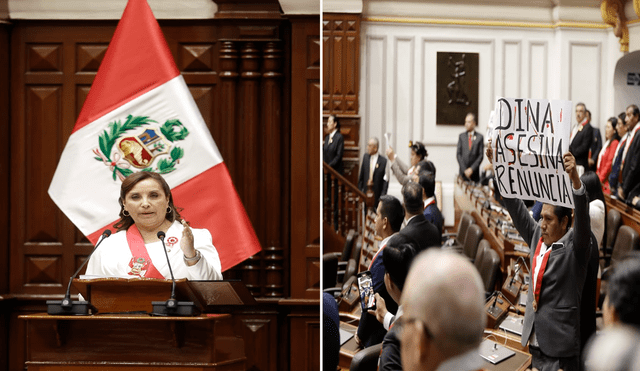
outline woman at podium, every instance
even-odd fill
[[[136,277],[166,279],[171,277],[165,254],[165,247],[175,278],[186,278],[190,280],[222,280],[220,259],[216,250],[212,243],[212,238],[208,230],[190,228],[174,205],[170,187],[159,174],[144,171],[132,174],[122,181],[119,203],[121,207],[119,215],[120,219],[114,226],[118,231],[103,242],[89,260],[86,273],[87,276],[113,277]],[[159,236],[159,232],[165,232],[164,246]]]

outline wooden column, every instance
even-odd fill
[[[279,205],[279,195],[283,189],[288,189],[289,185],[284,182],[282,176],[288,168],[286,161],[288,153],[289,143],[288,137],[281,134],[288,132],[288,122],[283,122],[282,100],[284,76],[282,72],[283,62],[282,50],[278,42],[273,41],[263,44],[263,73],[261,83],[262,128],[260,135],[263,139],[262,155],[266,164],[263,175],[263,181],[271,183],[271,187],[263,187],[260,199],[264,201],[264,205],[263,222],[266,228],[266,244],[264,248],[264,255],[266,276],[264,297],[283,297],[285,293],[284,240],[284,227],[282,220],[288,219],[288,212]]]

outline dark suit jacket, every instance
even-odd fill
[[[581,165],[584,167],[585,171],[589,169],[588,162],[589,155],[589,151],[594,139],[593,128],[588,122],[582,129],[577,132],[571,143],[569,148],[570,152],[574,155],[577,165]]]
[[[622,169],[622,183],[621,185],[624,193],[627,198],[635,186],[640,183],[640,130],[635,135],[627,152]],[[635,125],[640,125],[639,123]]]
[[[477,182],[479,181],[479,168],[484,156],[484,147],[483,136],[475,131],[474,133],[475,139],[473,140],[471,149],[469,149],[468,142],[469,133],[465,131],[464,133],[460,134],[457,146],[457,159],[459,166],[459,174],[466,180],[470,180]],[[470,179],[469,179],[464,175],[464,171],[469,167],[473,169],[473,173]]]
[[[581,346],[580,348],[581,354],[587,342],[596,331],[596,301],[597,279],[599,264],[599,252],[598,248],[592,248],[589,257],[586,278],[581,297],[580,316],[580,326]],[[594,235],[592,233],[592,241],[597,241]]]
[[[330,166],[341,174],[343,173],[343,163],[342,159],[344,150],[344,139],[339,130],[334,134],[334,136],[330,142],[330,134],[326,135],[324,140],[323,149],[323,160],[329,164]]]
[[[422,213],[412,218],[403,229],[401,229],[399,233],[404,235],[412,239],[417,243],[418,249],[417,253],[425,250],[430,247],[436,246],[440,246],[441,238],[440,240],[441,233],[439,233],[435,225],[428,221]]]
[[[544,272],[537,311],[532,308],[533,290],[528,291],[527,301],[521,345],[526,346],[534,326],[541,351],[550,358],[580,356],[581,328],[588,325],[581,320],[581,298],[586,296],[583,290],[595,288],[595,282],[586,282],[587,278],[594,280],[588,273],[591,264],[590,259],[594,254],[593,249],[597,250],[597,243],[591,231],[586,192],[581,195],[574,194],[575,216],[574,226],[557,242],[563,245],[554,244]],[[537,245],[541,235],[540,225],[533,220],[521,199],[503,199],[512,218],[514,225],[533,252]],[[530,256],[530,267],[533,267],[534,252]],[[594,302],[584,304],[593,306]]]
[[[594,165],[590,168],[592,171],[596,171],[597,163],[599,154],[602,149],[603,145],[600,129],[593,127],[593,134],[594,138],[590,149],[591,153],[591,158],[594,162]]]
[[[377,208],[378,201],[381,195],[387,195],[388,182],[384,180],[386,170],[387,159],[379,154],[373,174],[373,188],[375,201],[373,206]],[[366,194],[367,184],[369,178],[371,155],[367,153],[363,157],[362,165],[360,171],[358,183],[358,188]]]
[[[394,325],[386,334],[382,343],[382,351],[380,355],[379,371],[402,371],[400,344],[399,334],[396,327]]]
[[[378,321],[375,315],[372,315],[366,312],[362,312],[357,333],[364,347],[372,346],[381,342],[387,332],[384,328],[383,324]],[[370,270],[372,274],[372,283],[374,291],[380,295],[384,300],[388,311],[392,313],[396,313],[399,305],[393,300],[388,292],[384,283],[384,279],[385,271],[381,251],[374,260]]]
[[[443,217],[435,202],[424,209],[423,214],[427,220],[433,224],[437,229],[439,233],[440,237],[443,229]]]

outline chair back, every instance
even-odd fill
[[[460,245],[464,245],[466,238],[467,232],[470,225],[475,224],[475,220],[471,214],[464,212],[461,217],[457,235],[456,238],[456,244]]]
[[[382,348],[382,343],[381,343],[365,348],[356,353],[353,358],[350,366],[349,371],[376,371],[378,366],[378,359],[380,355]]]
[[[323,254],[323,264],[322,268],[323,276],[322,280],[323,284],[323,289],[335,287],[337,282],[338,260],[338,256],[334,253]]]
[[[482,279],[484,286],[486,292],[490,292],[494,291],[497,279],[498,272],[500,265],[500,257],[496,251],[489,247],[484,253],[480,271],[480,275]]]
[[[483,258],[487,249],[491,249],[489,242],[485,239],[483,239],[479,242],[474,262],[474,264],[478,272],[480,272],[482,264]]]
[[[464,245],[463,246],[463,253],[470,259],[474,259],[477,253],[478,246],[480,242],[483,238],[483,233],[482,228],[476,224],[472,224],[468,227],[467,231]]]
[[[351,229],[348,233],[346,238],[341,257],[341,261],[345,261],[344,262],[348,261],[351,257],[353,246],[356,240],[357,234],[355,230]]]
[[[357,261],[353,259],[349,259],[349,260],[346,267],[344,277],[342,283],[342,288],[343,290],[347,288],[349,279],[354,276],[358,273],[358,266]]]
[[[631,226],[623,225],[619,228],[611,258],[611,265],[615,267],[615,264],[624,258],[630,251],[639,249],[640,237],[638,233]]]
[[[606,251],[611,251],[615,243],[616,237],[622,221],[620,212],[617,210],[612,208],[608,208],[606,219],[606,223],[607,232],[604,246],[606,247]]]

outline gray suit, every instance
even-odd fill
[[[591,232],[586,192],[583,184],[579,191],[574,190],[575,218],[574,228],[570,229],[552,248],[543,277],[537,311],[532,309],[533,289],[528,290],[527,303],[521,344],[525,347],[534,328],[540,349],[547,356],[556,358],[580,356],[580,312],[582,295],[586,279],[589,260],[592,255],[592,249],[597,249],[597,245]],[[505,199],[505,204],[518,231],[531,248],[530,267],[533,267],[533,259],[536,247],[541,236],[541,227],[529,214],[521,199]],[[587,287],[592,286],[587,282]]]

